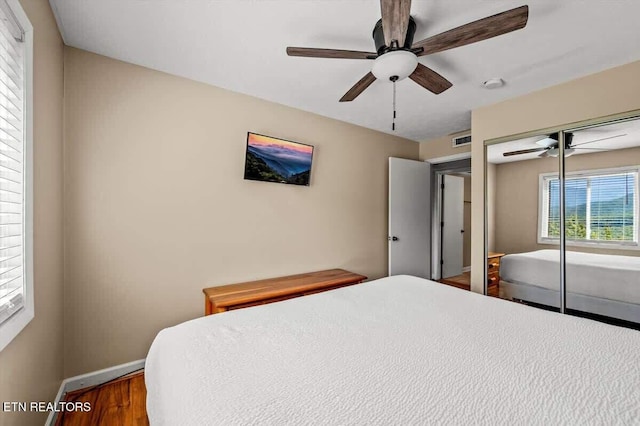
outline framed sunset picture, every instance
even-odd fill
[[[313,152],[313,146],[285,140],[249,132],[247,136],[247,142],[244,179],[252,180],[309,186]]]

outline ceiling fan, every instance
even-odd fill
[[[341,98],[340,102],[352,101],[377,79],[394,82],[408,77],[421,86],[435,94],[440,94],[451,87],[452,83],[438,73],[418,62],[418,57],[432,54],[484,40],[524,28],[527,24],[529,9],[526,5],[475,21],[414,43],[413,39],[416,29],[416,23],[410,15],[411,0],[380,0],[382,18],[374,25],[373,36],[376,52],[296,47],[287,47],[287,55],[292,56],[344,59],[365,59],[374,60],[372,70],[361,79]]]
[[[537,157],[557,157],[559,154],[559,133],[552,133],[546,137],[535,142],[540,147],[534,148],[507,152],[503,153],[504,157],[533,153],[536,152],[541,152]],[[628,134],[623,134],[597,139],[577,144],[573,144],[574,133],[567,132],[565,134],[564,147],[565,157],[571,156],[578,150],[606,151],[609,149],[603,148],[582,147],[585,145],[600,141],[602,141],[626,136]]]

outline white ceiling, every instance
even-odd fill
[[[373,51],[372,28],[380,16],[379,0],[50,0],[66,44],[107,56],[385,132],[391,133],[391,83],[377,81],[352,103],[339,103],[338,99],[357,81],[369,71],[372,61],[287,57],[285,46],[335,48]],[[395,134],[414,140],[422,141],[470,128],[471,110],[569,80],[640,59],[639,0],[414,0],[411,11],[417,22],[416,41],[466,23],[525,4],[530,6],[529,23],[525,29],[479,43],[424,57],[419,60],[449,79],[454,87],[440,95],[434,95],[407,79],[398,83],[398,116]],[[481,86],[482,81],[500,76],[508,83],[504,88],[488,91]]]
[[[636,119],[597,127],[588,128],[572,132],[574,136],[571,145],[577,148],[573,155],[596,154],[600,152],[637,147],[640,147],[640,119]],[[487,151],[487,162],[497,164],[537,159],[541,152],[536,152],[505,157],[502,153],[540,147],[536,142],[542,139],[547,135],[541,135],[488,146]]]

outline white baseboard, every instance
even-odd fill
[[[55,425],[57,417],[57,412],[53,411],[50,411],[46,421],[45,426],[51,426]],[[65,381],[63,380],[55,398],[54,403],[57,407],[57,403],[61,401],[64,394],[64,383]]]
[[[467,267],[463,267],[462,270],[464,272],[470,272],[471,270],[471,266],[465,266]]]
[[[133,372],[140,369],[144,368],[145,364],[145,359],[142,359],[88,373],[68,378],[63,380],[55,399],[54,403],[57,405],[66,393],[77,390],[98,385],[108,381]],[[50,412],[45,424],[48,426],[54,426],[57,416],[57,412]]]

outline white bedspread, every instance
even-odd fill
[[[640,424],[640,332],[559,314],[483,296],[409,276],[397,276],[306,297],[199,318],[159,332],[151,347],[146,361],[147,409],[151,425],[320,424],[360,425],[421,424]]]
[[[567,292],[637,304],[640,304],[640,257],[609,255],[566,251],[566,262]],[[559,291],[560,284],[559,275],[559,250],[540,250],[531,252],[505,255],[501,260],[500,273],[502,280],[522,284],[526,284]]]

